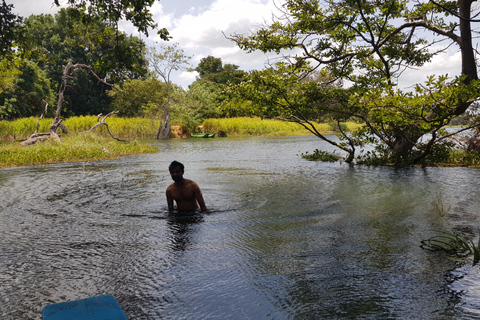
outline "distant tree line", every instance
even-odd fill
[[[176,123],[192,128],[198,126],[206,117],[219,117],[224,115],[220,107],[225,98],[224,90],[230,82],[238,84],[247,73],[232,64],[223,64],[220,58],[210,56],[202,59],[196,68],[190,67],[190,58],[175,44],[167,45],[167,43],[148,49],[145,42],[137,37],[128,35],[117,30],[115,22],[109,21],[97,11],[86,13],[76,7],[63,8],[55,15],[46,14],[34,15],[23,19],[11,13],[13,6],[6,4],[3,0],[1,22],[7,32],[1,35],[1,59],[2,76],[0,82],[0,119],[9,120],[23,117],[38,116],[44,112],[45,104],[49,105],[49,117],[54,113],[64,65],[70,62],[91,65],[95,73],[101,78],[120,87],[122,91],[113,90],[93,77],[88,70],[79,69],[69,81],[65,93],[62,117],[99,114],[119,110],[119,116],[136,117],[141,116],[163,119],[166,113],[171,113]],[[198,71],[199,76],[186,91],[170,81],[170,73],[180,70]],[[159,69],[160,64],[164,69],[162,73]]]

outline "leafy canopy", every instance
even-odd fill
[[[369,1],[342,0],[336,1],[304,0],[286,0],[281,7],[282,12],[269,24],[248,35],[234,34],[231,38],[243,49],[249,52],[256,50],[284,54],[287,64],[277,64],[274,69],[251,75],[251,81],[240,86],[240,94],[252,101],[252,112],[270,117],[280,117],[290,121],[304,122],[314,120],[320,116],[338,121],[353,119],[364,123],[364,128],[355,134],[342,133],[343,144],[336,145],[349,153],[350,162],[356,147],[372,141],[383,151],[382,156],[398,163],[418,163],[433,154],[434,146],[447,138],[442,128],[469,108],[479,98],[475,54],[472,45],[472,11],[476,10],[470,0],[427,2],[410,2],[401,0]],[[462,54],[462,69],[458,78],[450,79],[445,76],[433,76],[423,85],[418,85],[411,93],[394,89],[399,78],[411,69],[421,67],[439,52],[432,49],[442,45],[446,48],[452,44],[457,45]],[[321,84],[304,80],[314,70],[329,77]],[[343,84],[341,88],[323,88],[329,82]],[[430,141],[424,142],[421,138],[427,133],[431,135]],[[433,35],[430,40],[426,38],[426,31]]]
[[[67,3],[85,13],[94,12],[94,15],[98,15],[102,17],[102,19],[118,24],[120,20],[124,19],[132,23],[137,28],[139,32],[146,34],[148,36],[150,29],[157,29],[158,25],[156,24],[150,11],[150,7],[153,5],[155,0],[72,0],[67,0]],[[162,39],[168,41],[170,37],[167,29],[161,27],[157,32]],[[54,0],[54,3],[58,6],[60,6],[60,0]]]

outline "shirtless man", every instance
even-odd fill
[[[198,185],[194,181],[183,178],[184,170],[184,165],[177,161],[173,161],[169,167],[170,174],[174,182],[167,188],[166,192],[167,202],[169,210],[174,210],[174,199],[176,203],[178,211],[187,211],[191,212],[197,210],[200,206],[200,211],[205,212],[207,210],[202,193]]]

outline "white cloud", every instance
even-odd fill
[[[198,74],[197,72],[191,72],[183,71],[179,76],[178,78],[186,82],[187,83],[192,83],[196,78]]]
[[[23,17],[27,17],[33,14],[39,15],[40,14],[54,14],[60,9],[55,5],[53,0],[7,0],[6,3],[9,4],[13,4],[15,13]],[[58,1],[62,6],[67,1],[63,0]]]
[[[425,64],[422,68],[415,70],[408,70],[404,72],[399,80],[399,88],[411,87],[414,84],[423,83],[427,80],[429,76],[434,76],[447,75],[452,78],[461,74],[461,53],[455,47],[451,47],[447,52],[434,56],[431,61]]]
[[[262,68],[266,59],[265,54],[258,52],[249,54],[239,49],[237,45],[226,37],[236,33],[243,34],[267,20],[275,9],[273,1],[245,0],[234,1],[228,0],[217,0],[210,3],[203,1],[201,7],[190,7],[182,16],[176,11],[169,32],[173,37],[172,42],[177,42],[187,55],[193,56],[192,64],[197,65],[201,59],[210,55],[221,58],[224,64],[229,63],[238,65],[240,69],[247,70]],[[155,17],[159,22],[169,18],[164,14]],[[184,80],[193,78],[183,76]],[[185,87],[185,83],[181,84]]]

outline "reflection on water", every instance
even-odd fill
[[[454,228],[473,236],[477,233],[480,171],[466,168],[386,168],[352,167],[345,164],[309,162],[297,157],[298,153],[329,147],[314,137],[283,137],[277,138],[223,139],[198,139],[154,142],[161,152],[157,154],[133,156],[117,160],[4,169],[0,170],[0,282],[0,320],[41,319],[41,309],[48,304],[106,294],[114,295],[129,319],[478,319],[480,307],[478,268],[468,265],[458,266],[444,254],[424,251],[419,247],[420,241],[433,235],[441,226],[440,219],[431,210],[431,202],[440,200],[451,208],[448,218]],[[185,176],[199,183],[211,213],[182,216],[168,213],[164,190],[171,183],[167,168],[172,160],[182,161],[186,167]]]

